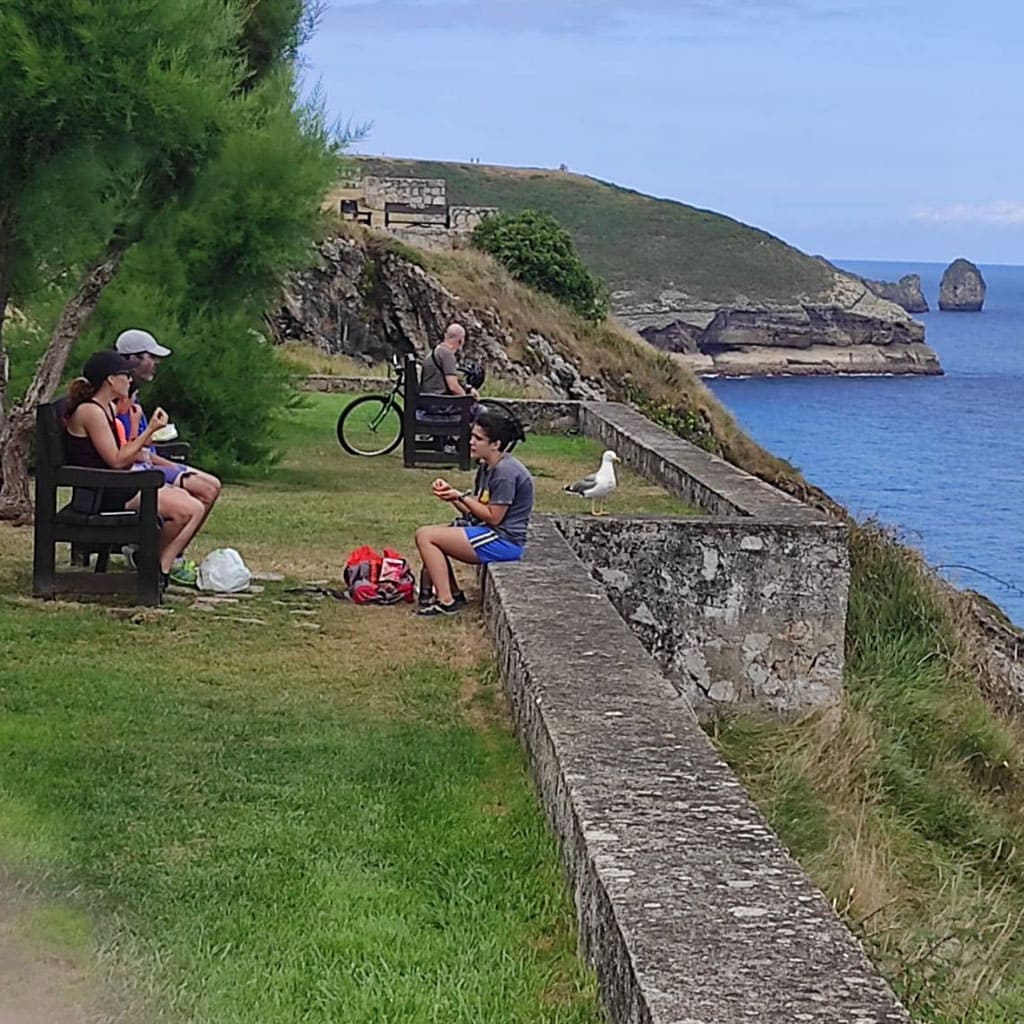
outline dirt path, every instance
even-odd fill
[[[48,937],[39,926],[39,913],[43,905],[17,886],[0,869],[0,1024],[103,1024],[114,1019],[97,1010],[97,987],[89,976],[87,961],[83,955]]]

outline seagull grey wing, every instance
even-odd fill
[[[597,482],[597,475],[591,475],[564,487],[565,491],[582,495],[596,486]]]

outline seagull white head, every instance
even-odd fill
[[[602,456],[602,463],[617,462],[621,462],[620,458],[614,450],[605,450]]]

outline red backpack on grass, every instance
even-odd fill
[[[415,595],[415,577],[406,560],[400,553],[387,547],[380,554],[370,546],[363,546],[353,550],[347,557],[344,572],[344,578],[350,599],[357,604],[370,604],[389,605],[402,602],[413,603]]]

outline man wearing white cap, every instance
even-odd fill
[[[186,465],[162,458],[154,452],[150,460],[153,467],[164,472],[166,486],[179,486],[200,501],[205,507],[204,522],[221,492],[221,481],[213,475]],[[133,367],[133,376],[136,383],[152,381],[160,360],[170,355],[172,350],[159,344],[152,334],[140,329],[127,329],[119,335],[115,344],[116,350],[129,359]],[[126,437],[130,441],[146,428],[147,422],[145,415],[137,403],[137,397],[133,396],[136,403],[131,414],[123,414],[119,416],[125,427]]]

